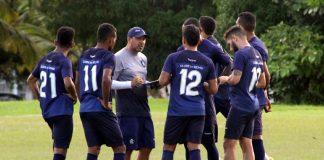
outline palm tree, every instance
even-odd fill
[[[35,7],[32,2],[36,2],[40,0],[32,0],[26,1],[18,0],[0,0],[0,50],[0,56],[6,52],[12,54],[17,57],[21,60],[21,66],[16,64],[13,69],[20,71],[27,69],[29,72],[36,63],[40,56],[44,54],[48,48],[52,46],[51,36],[44,25],[41,22],[41,20],[46,17],[43,15],[34,8]],[[0,65],[12,64],[9,59],[5,64]]]

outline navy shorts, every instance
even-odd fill
[[[172,145],[174,144],[188,142],[200,144],[201,142],[204,126],[205,120],[205,116],[167,116],[164,132],[164,144],[168,144]]]
[[[253,135],[262,135],[263,128],[262,119],[262,115],[264,106],[261,106],[260,109],[259,109],[257,114],[255,118],[254,125]]]
[[[253,134],[254,122],[255,117],[258,111],[253,112],[249,112],[243,111],[234,107],[231,107],[229,114],[227,118],[225,130],[225,138],[230,139],[238,139],[242,137],[250,138],[251,139]]]
[[[229,111],[231,107],[230,102],[230,100],[217,98],[218,97],[214,97],[214,101],[216,109],[216,113],[217,115],[220,111],[224,117],[227,118]]]
[[[127,150],[138,150],[142,148],[155,148],[155,144],[154,129],[153,123],[151,117],[134,117],[122,116],[117,118],[122,132],[125,145]]]
[[[72,115],[63,115],[61,116],[57,116],[49,118],[45,118],[45,120],[50,128],[52,133],[52,138],[54,141],[53,145],[54,145],[55,148],[61,148],[68,149],[71,141],[73,130],[73,122]]]
[[[84,112],[80,113],[80,115],[82,122],[88,147],[99,146],[100,146],[104,144],[111,147],[115,147],[123,145],[123,140],[121,131],[117,121],[117,117],[115,115],[112,111],[109,111],[105,112]]]
[[[216,118],[215,116],[205,116],[205,121],[204,128],[203,132],[202,139],[201,143],[204,144],[208,144],[217,142],[218,134],[218,128]]]

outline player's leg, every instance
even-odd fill
[[[173,160],[173,156],[176,146],[177,143],[183,142],[184,136],[184,132],[187,126],[188,121],[187,118],[184,117],[168,116],[167,117],[164,130],[164,144],[163,149],[162,160]]]
[[[68,149],[72,138],[73,128],[73,123],[72,116],[66,116],[58,116],[53,118],[53,129],[54,149],[54,155],[53,160],[64,160],[66,156],[67,150]]]
[[[114,154],[114,160],[125,160],[126,147],[124,144],[122,133],[115,114],[111,111],[106,111],[108,112],[98,112],[93,118],[96,125],[96,130],[98,130],[100,134],[100,136],[104,144],[105,144],[112,147]]]
[[[218,160],[219,158],[219,156],[217,148],[215,144],[216,140],[216,126],[217,128],[216,117],[214,116],[206,116],[205,119],[204,131],[203,133],[202,140],[202,144],[207,151],[208,159],[209,160]]]
[[[155,148],[155,144],[154,129],[153,122],[151,117],[140,117],[140,127],[141,125],[139,132],[139,148],[140,148],[137,160],[148,160],[152,149]]]
[[[225,133],[223,145],[224,151],[224,160],[235,160],[236,158],[235,149],[236,151],[236,145],[238,141],[242,135],[245,128],[247,122],[246,120],[246,116],[247,112],[244,112],[234,107],[231,107],[227,118],[225,129]]]
[[[247,122],[246,123],[245,127],[243,131],[242,135],[240,139],[240,144],[243,154],[243,160],[254,160],[255,158],[252,144],[252,140],[253,132],[254,128],[255,118],[258,113],[258,111],[254,111],[256,112],[246,113],[246,117],[243,121]]]
[[[189,123],[186,132],[186,141],[188,142],[187,145],[189,152],[189,160],[199,160],[201,159],[199,146],[200,146],[204,129],[205,123],[205,116],[193,116],[189,117]]]
[[[265,151],[263,143],[262,130],[263,129],[262,122],[262,113],[263,107],[261,107],[257,114],[255,118],[254,124],[254,128],[253,133],[252,142],[255,158],[255,160],[264,160],[265,156]]]
[[[80,113],[80,116],[84,130],[85,136],[87,142],[88,148],[87,156],[87,160],[97,160],[100,153],[100,147],[102,143],[100,139],[99,133],[93,125],[92,123],[91,114],[94,114],[92,113]]]
[[[124,144],[126,145],[126,160],[130,160],[133,151],[138,149],[139,137],[139,125],[138,118],[134,117],[122,116],[124,117],[118,117],[118,121],[123,137]]]

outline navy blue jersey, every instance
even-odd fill
[[[255,86],[260,76],[263,71],[263,64],[261,56],[253,47],[245,47],[235,52],[234,57],[233,70],[237,70],[242,71],[242,75],[240,80],[239,83],[231,87],[230,97],[231,101],[231,106],[248,112],[253,112],[259,109],[259,105],[256,93],[256,88]]]
[[[78,67],[77,69],[79,73],[80,77],[80,94],[81,98],[80,100],[81,104],[80,108],[80,112],[102,112],[107,111],[100,103],[99,99],[102,99],[102,82],[103,70],[107,68],[114,70],[115,64],[115,58],[113,54],[107,50],[102,48],[90,48],[82,54],[78,62]]]
[[[217,64],[226,65],[230,63],[230,57],[224,53],[223,49],[219,46],[215,45],[211,42],[208,40],[204,39],[199,43],[198,47],[198,51],[205,55],[206,56],[211,59],[214,65]],[[216,115],[216,111],[215,111],[213,95],[209,95],[209,94],[205,92],[204,94],[205,94],[206,115]],[[182,46],[178,48],[178,51],[185,49]],[[217,74],[217,72],[215,69],[215,74]]]
[[[64,83],[64,77],[73,77],[72,70],[72,66],[70,60],[66,57],[65,57],[63,53],[55,52],[50,52],[40,60],[35,69],[33,70],[32,75],[40,80],[39,93],[40,103],[42,114],[44,118],[48,118],[60,115],[73,115],[73,100],[69,98],[66,94],[67,94]]]
[[[268,51],[265,45],[264,44],[258,37],[254,36],[253,38],[249,40],[250,45],[252,46],[261,54],[263,62],[267,62],[268,58]],[[262,89],[257,89],[257,94],[259,102],[259,105],[262,106],[266,105],[266,98],[264,92],[264,90]]]
[[[229,100],[229,85],[225,84],[219,86],[218,91],[215,95],[215,97],[217,97],[219,99]],[[214,44],[222,49],[224,53],[228,55],[228,53],[223,49],[221,45],[217,40],[217,39],[212,36],[210,36],[206,39],[208,40]],[[216,73],[217,77],[219,77],[223,70],[223,68],[221,64],[220,63],[216,63],[215,65]],[[231,61],[230,64],[232,63]]]
[[[169,105],[168,112],[168,116],[186,116],[205,115],[205,110],[204,91],[203,82],[208,80],[215,79],[216,77],[214,65],[210,59],[197,51],[193,51],[183,50],[170,54],[167,58],[165,62],[162,70],[171,74],[171,89]]]

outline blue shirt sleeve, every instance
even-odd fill
[[[105,56],[104,59],[104,68],[103,66],[104,70],[106,68],[110,69],[114,69],[115,65],[115,56],[112,54],[108,55],[110,56]]]
[[[37,78],[39,79],[40,77],[40,67],[42,60],[43,62],[44,57],[40,60],[39,61],[37,65],[32,72],[32,75]]]
[[[243,71],[244,67],[244,58],[243,54],[239,51],[235,53],[234,58],[233,66],[233,70],[238,70]]]
[[[72,65],[71,61],[67,60],[69,59],[64,59],[62,65],[61,74],[63,78],[65,77],[69,77],[73,78],[72,69]]]
[[[230,59],[229,55],[224,53],[223,49],[219,47],[216,45],[215,44],[212,50],[214,57],[213,59],[214,63],[218,63],[222,65],[228,65],[230,63]]]
[[[167,72],[171,74],[172,72],[172,68],[173,58],[172,54],[168,56],[163,66],[162,71],[163,71]]]
[[[258,46],[254,46],[254,47],[261,55],[263,62],[267,62],[268,60],[268,55],[267,51],[263,49],[263,48]]]
[[[211,80],[216,78],[216,73],[215,66],[211,60],[209,58],[208,61],[209,62],[208,65],[209,70],[207,74],[206,80]]]

